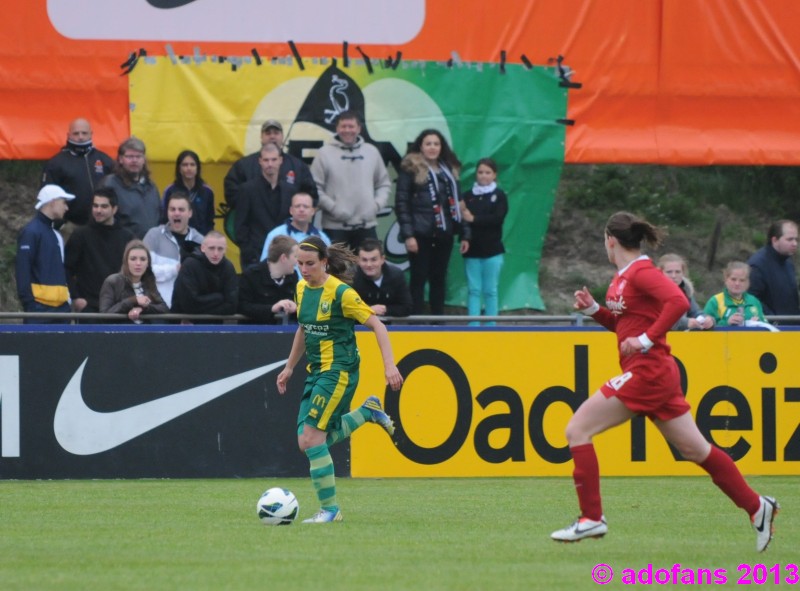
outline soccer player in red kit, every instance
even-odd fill
[[[617,334],[622,374],[609,380],[580,406],[567,425],[566,436],[574,462],[573,477],[581,513],[575,523],[551,534],[552,539],[563,542],[577,542],[584,538],[601,537],[607,533],[608,527],[602,509],[598,460],[592,442],[593,437],[640,414],[646,415],[684,458],[694,462],[709,473],[714,483],[739,507],[746,511],[756,532],[756,550],[764,551],[772,538],[773,520],[780,507],[774,498],[759,495],[751,489],[730,457],[703,437],[694,421],[680,385],[679,372],[666,340],[666,333],[688,308],[689,304],[682,291],[641,253],[642,242],[657,248],[663,237],[663,231],[629,212],[618,212],[611,216],[605,228],[605,246],[609,260],[618,270],[607,291],[605,307],[599,306],[585,287],[575,292],[575,308]]]

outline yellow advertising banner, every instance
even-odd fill
[[[380,355],[371,333],[358,333],[362,362],[361,394],[381,393],[387,410],[398,426],[393,442],[379,429],[363,429],[351,442],[353,477],[386,477],[563,476],[571,474],[572,464],[563,430],[576,408],[610,378],[620,374],[614,334],[598,331],[480,331],[448,332],[395,330],[390,333],[397,363],[406,380],[400,393],[385,391]],[[776,475],[800,474],[800,378],[795,370],[800,364],[800,333],[720,332],[671,334],[669,339],[682,373],[686,398],[704,436],[731,455],[745,474]],[[649,421],[640,417],[594,438],[603,475],[697,475],[705,473],[692,463],[681,459]]]

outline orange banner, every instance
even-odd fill
[[[567,132],[566,157],[567,162],[647,162],[671,164],[797,164],[800,130],[800,21],[794,0],[562,0],[527,0],[489,4],[475,0],[410,0],[406,2],[340,0],[334,13],[329,2],[312,0],[302,12],[254,0],[33,0],[6,4],[0,26],[0,159],[48,159],[63,142],[68,120],[85,115],[94,123],[96,145],[111,153],[130,131],[127,70],[151,56],[194,59],[235,59],[285,60],[296,55],[336,57],[343,63],[367,55],[377,67],[410,60],[463,61],[543,64],[561,54],[583,88],[571,91],[568,118],[576,122]]]

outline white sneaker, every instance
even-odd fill
[[[608,531],[607,523],[603,515],[600,521],[596,521],[583,517],[579,517],[572,525],[556,531],[551,534],[551,538],[556,541],[567,542],[577,542],[585,538],[599,538],[604,536]]]
[[[766,496],[760,496],[761,503],[759,510],[751,516],[751,522],[756,532],[756,548],[758,552],[762,552],[766,550],[773,536],[774,530],[774,521],[775,515],[779,512],[780,506],[776,500],[772,497]]]
[[[324,523],[339,522],[343,521],[343,517],[341,511],[329,511],[321,508],[315,515],[310,518],[303,520],[303,523]]]

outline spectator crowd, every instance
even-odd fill
[[[25,312],[121,313],[132,323],[155,322],[162,313],[229,315],[242,314],[247,322],[267,324],[296,321],[297,246],[312,236],[326,244],[344,243],[358,259],[352,286],[377,316],[444,315],[447,272],[455,245],[463,258],[470,325],[479,325],[481,314],[492,317],[499,313],[499,287],[504,255],[503,225],[509,209],[507,195],[498,185],[498,165],[488,156],[476,162],[474,186],[463,192],[460,187],[461,162],[443,134],[435,129],[424,129],[411,144],[398,169],[395,206],[400,239],[408,252],[409,276],[387,260],[377,232],[377,216],[390,202],[392,183],[380,152],[361,135],[361,115],[347,110],[338,116],[335,135],[320,149],[310,166],[284,149],[283,124],[271,118],[261,126],[261,149],[236,161],[224,178],[224,198],[234,220],[228,237],[214,229],[215,193],[202,177],[201,156],[187,148],[176,157],[173,182],[161,194],[150,175],[144,141],[133,136],[120,143],[115,160],[92,145],[92,125],[84,118],[70,122],[64,147],[45,164],[33,218],[20,232],[17,243],[16,274],[18,296]],[[684,292],[691,307],[673,330],[705,330],[718,326],[748,326],[766,322],[766,316],[800,316],[794,258],[798,243],[798,226],[792,220],[778,220],[769,227],[767,243],[746,262],[732,260],[723,271],[723,290],[699,306],[684,258],[670,252],[658,259],[658,267]],[[227,257],[228,238],[239,247],[241,276]],[[29,323],[61,323],[70,321],[53,315],[25,317]]]

